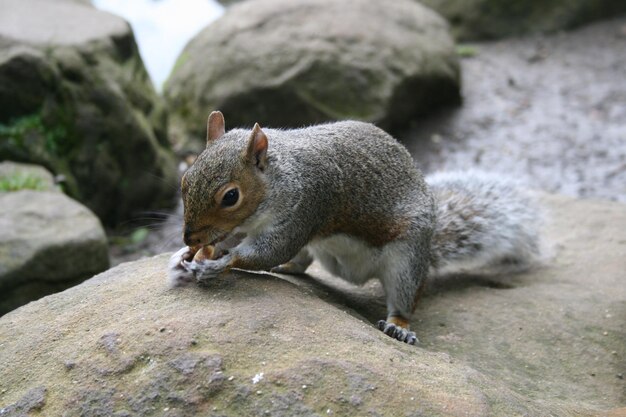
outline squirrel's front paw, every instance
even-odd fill
[[[168,263],[168,271],[167,282],[169,287],[171,288],[185,285],[193,281],[194,277],[193,273],[185,264],[186,260],[193,258],[193,251],[188,247],[183,247],[173,255],[172,255]]]
[[[398,340],[406,343],[412,345],[417,344],[418,340],[415,333],[397,325],[393,323],[383,320],[378,321],[378,328],[386,334],[391,337]]]
[[[218,259],[213,260],[209,259],[201,260],[194,260],[190,262],[183,261],[183,265],[191,271],[196,280],[200,283],[205,283],[215,278],[229,269],[231,258],[228,254]]]

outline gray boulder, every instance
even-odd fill
[[[626,2],[618,0],[520,0],[513,1],[505,0],[420,0],[421,3],[435,10],[443,16],[450,22],[456,37],[462,40],[474,40],[491,39],[520,34],[550,32],[572,28],[596,20],[609,18],[626,12]]]
[[[108,225],[131,217],[139,211],[169,206],[175,194],[176,174],[175,160],[166,138],[166,120],[162,103],[156,94],[143,65],[130,27],[124,20],[79,1],[5,0],[0,3],[0,158],[39,164],[65,177],[65,190],[73,197],[86,204]]]
[[[516,276],[451,276],[434,279],[411,322],[423,343],[412,347],[390,339],[371,325],[386,311],[380,286],[351,287],[313,266],[304,278],[235,272],[205,287],[165,288],[167,255],[123,264],[73,288],[29,304],[0,318],[0,411],[65,416],[391,416],[619,416],[620,410],[606,411],[624,404],[623,378],[626,353],[625,333],[626,289],[622,284],[625,267],[626,215],[623,204],[577,200],[551,196],[543,201],[554,213],[544,230],[553,254],[541,268]]]
[[[165,96],[172,115],[171,124],[173,135],[183,137],[189,133],[198,138],[205,136],[205,121],[209,110],[220,109],[227,115],[232,126],[251,125],[255,122],[276,127],[295,127],[332,120],[355,119],[373,122],[389,129],[404,125],[439,106],[459,102],[459,68],[454,46],[446,22],[435,13],[411,0],[396,0],[392,2],[373,2],[366,0],[251,0],[230,7],[221,18],[211,24],[191,41],[183,51],[165,87]]]
[[[597,20],[610,18],[626,13],[626,2],[617,0],[517,0],[513,1],[505,0],[419,0],[420,3],[438,12],[450,22],[454,34],[457,39],[468,41],[491,39],[528,33],[544,33],[573,28]],[[245,0],[218,0],[223,6],[229,6]]]
[[[28,302],[49,294],[63,290],[84,280],[109,267],[107,240],[102,227],[97,217],[85,207],[58,191],[43,191],[23,190],[12,192],[0,192],[0,231],[0,315]]]

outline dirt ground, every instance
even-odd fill
[[[505,174],[521,180],[534,188],[584,198],[598,198],[626,202],[626,17],[585,27],[576,31],[549,36],[506,40],[472,45],[476,55],[462,59],[463,92],[464,101],[461,107],[444,112],[421,123],[403,136],[404,141],[424,171],[477,169]]]
[[[520,180],[533,188],[577,197],[608,199],[626,203],[626,17],[588,26],[575,31],[548,36],[513,39],[474,44],[464,48],[467,56],[462,59],[463,89],[463,105],[425,119],[399,136],[426,173],[442,170],[461,170],[476,169],[503,174]],[[182,246],[181,233],[181,207],[160,227],[156,227],[144,241],[129,247],[115,245],[111,251],[113,264],[176,249]]]

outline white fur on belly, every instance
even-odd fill
[[[379,268],[382,267],[382,256],[383,251],[379,248],[373,248],[360,240],[343,234],[339,234],[326,238],[313,240],[308,246],[310,253],[330,272],[339,277],[356,284],[362,284],[370,279],[379,275]]]

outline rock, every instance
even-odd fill
[[[312,266],[309,277],[297,278],[235,272],[205,287],[191,286],[172,290],[165,287],[167,255],[121,265],[64,292],[40,300],[0,317],[0,409],[14,409],[20,404],[40,404],[41,415],[226,416],[319,416],[323,415],[456,416],[566,416],[619,415],[601,412],[624,404],[623,381],[614,376],[624,370],[626,290],[622,284],[626,256],[626,211],[621,204],[578,200],[555,196],[544,199],[555,214],[546,229],[546,238],[555,248],[554,256],[539,269],[516,276],[456,276],[434,279],[412,322],[422,340],[422,346],[409,346],[390,339],[371,325],[385,310],[380,286],[351,287]]]
[[[24,189],[31,189],[41,191],[60,191],[51,173],[43,167],[36,165],[19,163],[8,161],[0,162],[0,191],[16,191]]]
[[[107,240],[99,220],[85,207],[61,193],[57,191],[43,191],[23,190],[12,192],[0,193],[0,231],[0,315],[28,302],[54,292],[58,292],[78,283],[109,267]]]
[[[473,40],[492,39],[528,33],[552,32],[565,29],[569,29],[596,20],[609,18],[626,12],[626,2],[611,0],[581,0],[577,1],[565,0],[518,0],[513,3],[505,0],[419,0],[425,5],[435,10],[443,16],[450,22],[456,37],[462,40]]]
[[[39,164],[66,178],[65,189],[68,194],[84,203],[107,224],[111,225],[134,216],[137,212],[170,206],[176,191],[176,163],[166,138],[166,121],[163,104],[155,92],[140,58],[132,31],[124,20],[105,12],[98,11],[86,2],[65,0],[5,0],[0,3],[0,158]]]
[[[505,0],[415,0],[440,14],[448,20],[457,39],[465,41],[471,41],[493,39],[529,33],[537,33],[554,32],[565,29],[570,29],[593,21],[610,18],[626,13],[626,3],[613,0],[580,0],[576,1],[562,0],[517,0],[513,3]],[[223,6],[230,6],[245,0],[218,0]]]
[[[439,106],[459,102],[459,69],[454,45],[444,20],[430,10],[410,0],[387,2],[373,2],[366,0],[305,0],[294,2],[287,0],[252,0],[235,5],[193,39],[182,53],[164,89],[171,115],[172,135],[184,136],[188,133],[197,138],[205,138],[205,120],[210,110],[220,109],[227,115],[231,126],[251,125],[255,122],[274,127],[297,127],[331,120],[354,119],[369,121],[388,129],[402,126]]]

